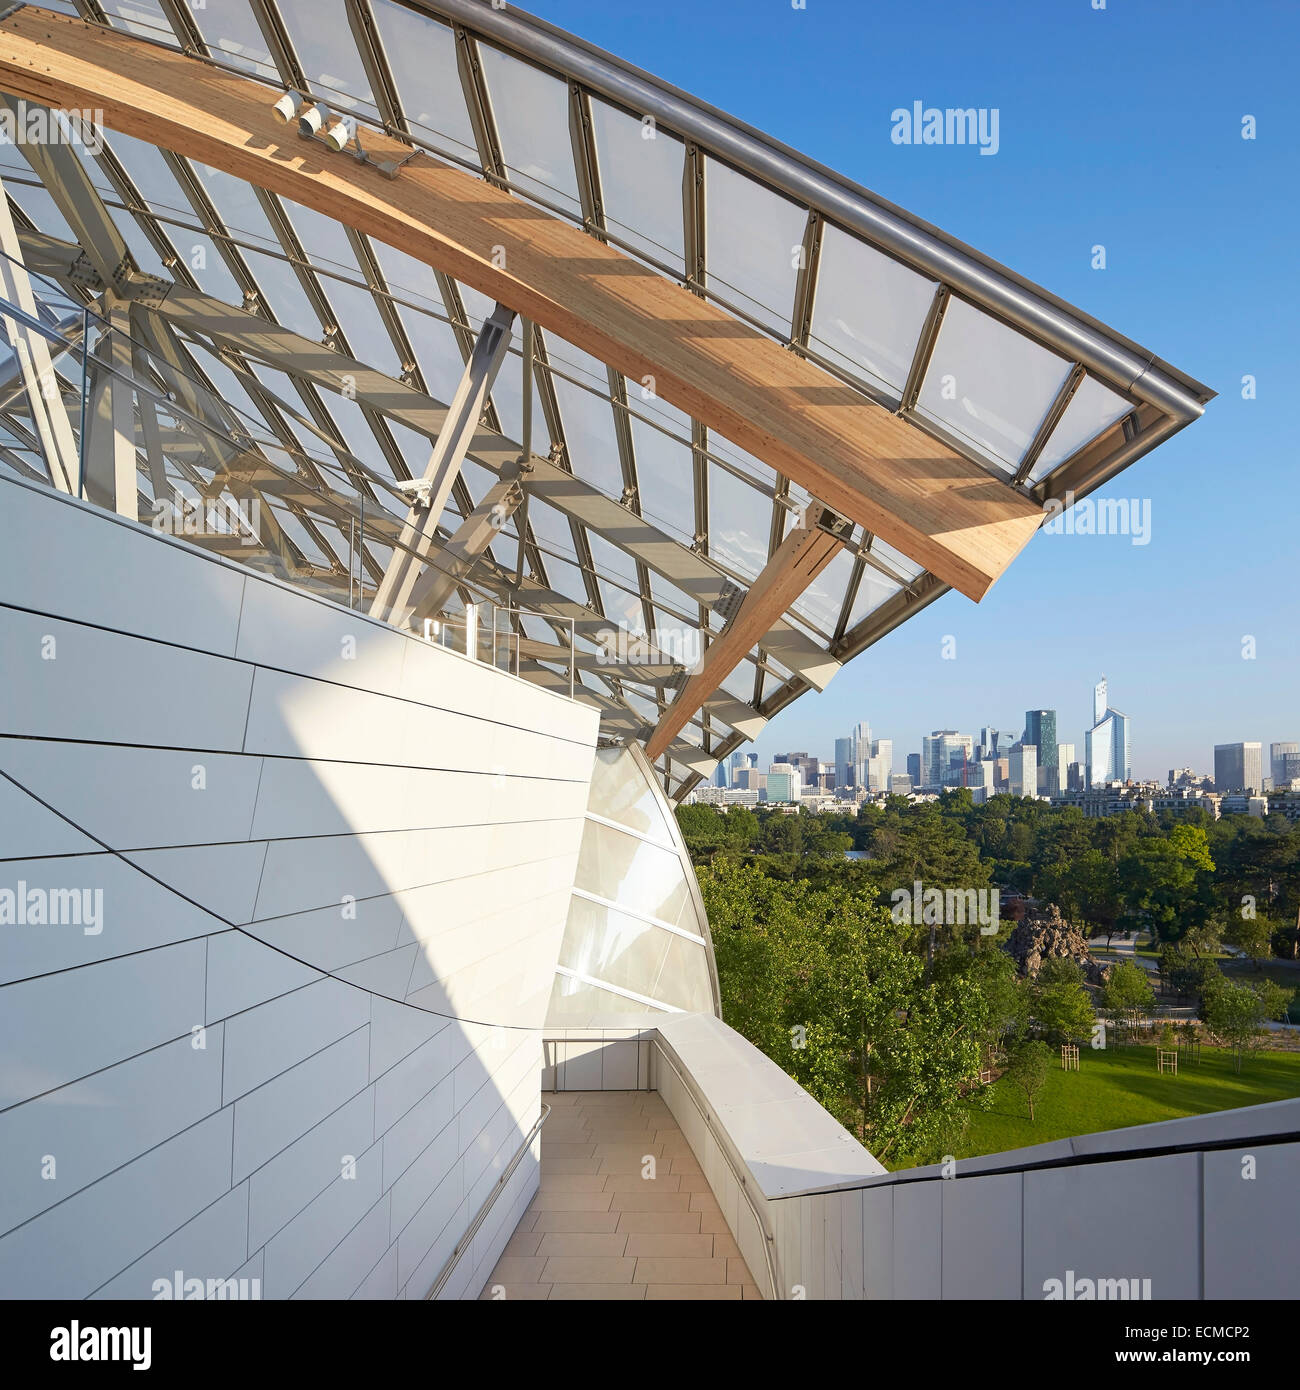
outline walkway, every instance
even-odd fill
[[[483,1299],[756,1299],[761,1297],[693,1153],[661,1098],[654,1091],[546,1092],[542,1098],[554,1108],[541,1133],[541,1185],[484,1288]]]

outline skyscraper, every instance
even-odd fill
[[[871,756],[871,735],[870,726],[867,721],[861,721],[852,729],[853,751],[854,785],[863,787],[867,785],[868,762]]]
[[[912,785],[915,788],[922,786],[921,754],[917,753],[909,753],[906,757],[906,775],[911,779]]]
[[[1214,779],[1216,792],[1244,792],[1257,795],[1262,789],[1263,768],[1262,742],[1242,742],[1214,746]]]
[[[1025,714],[1024,742],[1034,745],[1038,750],[1038,767],[1046,769],[1054,769],[1057,765],[1057,714],[1055,710],[1028,710]]]
[[[893,742],[888,739],[872,740],[871,749],[871,759],[868,778],[868,785],[871,790],[888,790],[893,768]]]
[[[1107,679],[1103,677],[1094,688],[1093,697],[1094,725],[1085,734],[1085,758],[1088,786],[1101,786],[1112,781],[1128,781],[1131,776],[1131,718],[1109,706]]]
[[[1033,797],[1037,795],[1037,748],[1032,744],[1021,741],[1013,745],[1009,754],[1009,770],[1010,790],[1012,795]]]
[[[923,785],[932,788],[963,785],[963,770],[970,757],[973,747],[973,738],[953,730],[936,730],[929,736],[923,737],[920,761]]]
[[[1300,754],[1300,743],[1292,742],[1272,742],[1270,746],[1270,773],[1275,787],[1283,786],[1288,780],[1286,761],[1288,755]]]
[[[836,787],[843,788],[853,785],[854,742],[851,736],[835,739],[835,757]]]
[[[768,802],[799,802],[802,792],[802,782],[799,769],[791,763],[775,762],[769,766],[766,789]]]

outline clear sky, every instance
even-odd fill
[[[1300,406],[1300,79],[1300,7],[1291,0],[1110,0],[1098,11],[1091,0],[910,0],[905,6],[865,0],[670,0],[531,0],[532,11],[767,131],[1039,283],[1220,392],[1203,417],[1095,495],[1150,499],[1151,542],[1135,546],[1127,536],[1038,535],[980,605],[951,593],[851,663],[822,695],[806,695],[771,723],[756,746],[761,756],[801,748],[830,758],[834,739],[862,717],[894,743],[896,765],[932,728],[1020,727],[1026,708],[1057,708],[1060,740],[1082,746],[1094,681],[1106,674],[1113,706],[1134,717],[1134,775],[1162,777],[1171,765],[1211,772],[1215,742],[1300,739],[1300,461],[1292,423]],[[1000,149],[990,158],[973,147],[893,145],[889,113],[919,100],[928,106],[998,108]],[[1107,268],[1091,269],[1091,247],[1105,245]],[[1242,399],[1244,375],[1256,377],[1256,399]],[[956,660],[941,658],[944,637],[956,637]],[[1241,138],[1245,115],[1256,118],[1256,139]],[[1243,659],[1243,638],[1254,637],[1255,658]]]

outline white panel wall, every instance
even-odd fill
[[[41,903],[68,889],[103,898],[96,921],[0,925],[0,1297],[152,1297],[155,1279],[256,1277],[263,1297],[423,1298],[538,1118],[542,1027],[581,839],[598,717],[590,709],[73,501],[5,481],[0,489],[0,903]],[[457,1266],[443,1297],[475,1296],[538,1183],[534,1140]]]

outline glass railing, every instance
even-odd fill
[[[448,556],[445,536],[428,536],[427,520],[412,508],[400,481],[375,471],[299,406],[281,400],[267,381],[229,354],[218,359],[248,400],[268,403],[267,416],[253,415],[205,376],[180,337],[155,316],[132,317],[125,302],[104,315],[79,302],[57,283],[0,253],[0,476],[14,476],[58,490],[437,643],[573,696],[575,683],[575,623],[569,616],[526,608],[471,575],[475,556]],[[415,582],[385,585],[385,577],[408,566]],[[442,519],[444,530],[458,526],[461,518],[449,512]],[[517,544],[517,536],[502,528],[498,543]],[[320,443],[304,448],[303,435]]]

